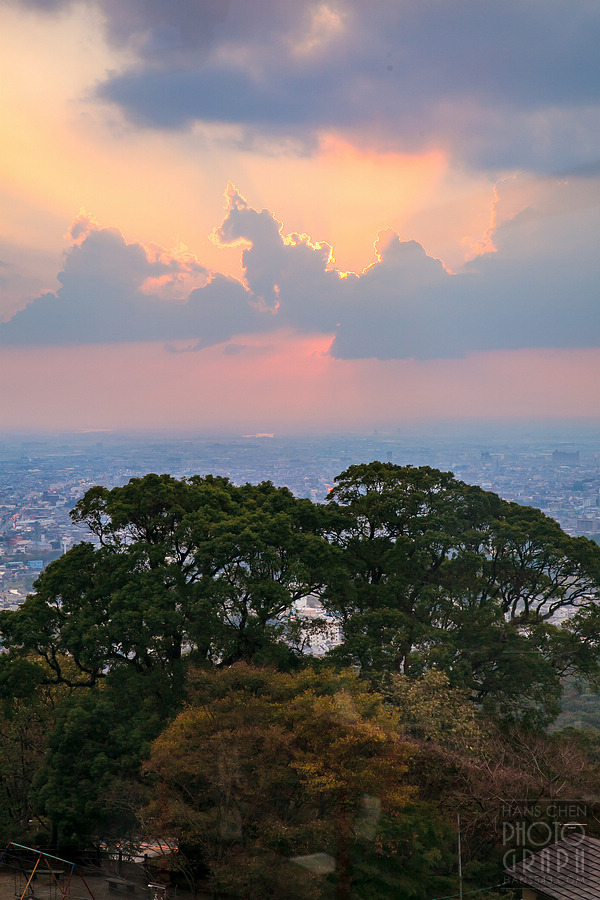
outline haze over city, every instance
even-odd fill
[[[0,8],[2,97],[0,101],[2,137],[0,271],[0,366],[3,430],[177,428],[264,432],[360,430],[440,419],[597,419],[600,377],[597,241],[600,197],[598,67],[600,11],[596,3],[456,1],[306,2],[215,0],[199,4],[144,0],[80,2],[9,0]]]

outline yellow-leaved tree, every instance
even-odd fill
[[[149,828],[177,839],[190,871],[206,874],[215,896],[254,898],[311,898],[334,896],[338,900],[352,897],[353,855],[363,842],[377,841],[380,816],[398,814],[411,793],[403,781],[411,748],[403,741],[396,715],[352,673],[306,670],[290,675],[240,664],[219,671],[198,670],[190,678],[192,701],[155,742],[147,769],[155,784],[155,800],[149,812]]]

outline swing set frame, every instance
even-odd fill
[[[63,900],[70,896],[69,891],[74,877],[79,878],[84,885],[90,900],[95,900],[94,895],[83,875],[75,863],[34,848],[29,847],[11,841],[0,856],[0,866],[8,856],[16,858],[15,877],[15,896],[22,900],[26,898],[35,898],[33,883],[37,873],[49,874],[54,883],[54,897]],[[26,870],[23,864],[23,856],[24,852],[34,858],[33,870]],[[25,886],[19,895],[16,886],[17,873],[21,875],[21,882],[20,889],[25,880]],[[52,862],[62,864],[65,868],[64,873],[58,872],[52,867]],[[63,885],[57,875],[63,874]]]

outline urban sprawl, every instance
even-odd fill
[[[537,507],[556,520],[570,535],[585,535],[600,541],[600,441],[595,433],[558,440],[550,435],[528,438],[505,436],[413,436],[399,433],[389,434],[282,437],[266,434],[221,438],[102,434],[33,437],[11,436],[0,442],[0,608],[16,608],[33,589],[34,581],[45,566],[79,541],[92,539],[87,531],[70,520],[69,512],[80,497],[93,485],[117,486],[148,472],[169,473],[179,478],[196,474],[224,475],[235,483],[271,481],[315,502],[324,501],[337,475],[353,464],[377,459],[401,465],[426,465],[454,472],[455,476],[513,501]]]

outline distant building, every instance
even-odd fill
[[[594,534],[598,532],[598,526],[600,520],[592,518],[577,518],[577,532],[581,534]]]
[[[307,653],[314,656],[322,656],[341,643],[343,638],[341,626],[337,620],[326,613],[317,596],[310,595],[295,602],[290,622],[297,622],[301,625],[299,638],[302,645]]]
[[[552,461],[559,465],[579,465],[580,459],[579,451],[570,451],[554,450],[552,456]]]

